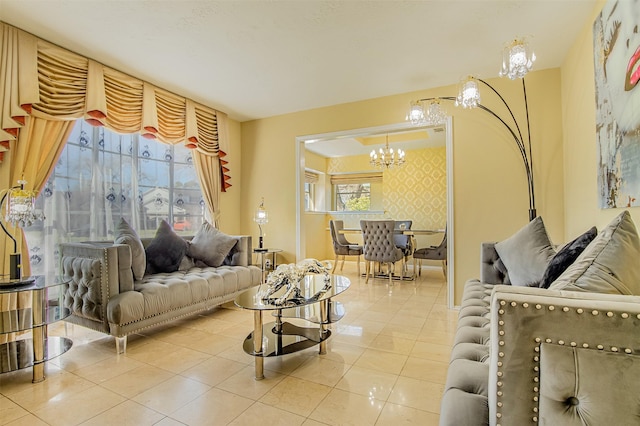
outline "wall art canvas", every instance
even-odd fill
[[[596,102],[596,124],[598,155],[598,196],[600,208],[615,208],[640,206],[640,86],[638,82],[640,78],[640,0],[609,0],[593,24]]]

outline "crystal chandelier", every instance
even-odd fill
[[[476,108],[481,102],[481,98],[480,93],[476,79],[472,76],[468,76],[466,79],[462,80],[459,86],[459,91],[455,101],[455,106],[461,106],[464,108]]]
[[[392,148],[389,147],[388,137],[387,133],[386,140],[386,144],[384,148],[380,148],[378,153],[374,150],[371,151],[370,156],[370,164],[377,168],[384,168],[391,169],[395,167],[399,167],[405,163],[405,153],[402,149],[398,149],[395,153]]]
[[[513,80],[517,78],[522,78],[531,70],[536,58],[535,54],[531,49],[524,39],[515,39],[510,43],[506,44],[503,50],[502,70],[498,73],[502,77],[506,76]]]

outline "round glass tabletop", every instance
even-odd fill
[[[350,284],[350,280],[345,276],[329,274],[328,289],[322,294],[318,295],[325,287],[325,276],[321,274],[313,274],[311,275],[306,275],[300,285],[301,297],[290,303],[279,305],[262,300],[257,296],[258,292],[266,288],[266,284],[262,284],[258,286],[251,288],[237,297],[234,302],[238,306],[245,309],[254,310],[269,310],[284,309],[296,306],[303,306],[319,302],[327,299],[331,299],[349,288]],[[286,291],[284,287],[269,296],[270,301],[282,296]]]

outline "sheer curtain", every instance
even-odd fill
[[[37,207],[43,211],[46,219],[24,230],[28,243],[32,275],[55,276],[59,264],[58,245],[63,242],[90,241],[113,241],[115,229],[121,217],[125,218],[142,237],[154,235],[160,221],[165,218],[183,233],[193,233],[202,222],[204,205],[190,149],[175,147],[142,138],[136,134],[121,135],[101,127],[94,127],[79,119],[73,129],[52,174],[42,189],[36,203]]]

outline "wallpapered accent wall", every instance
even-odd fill
[[[408,219],[413,220],[413,229],[442,229],[446,226],[447,206],[446,167],[446,147],[438,147],[407,151],[407,161],[400,169],[384,170],[383,175],[383,184],[384,214],[338,214],[332,215],[328,219],[344,219],[346,227],[359,227],[360,219],[376,219],[387,218],[399,220]],[[372,170],[369,164],[369,157],[366,155],[350,157],[332,158],[328,160],[327,173],[363,172]]]

